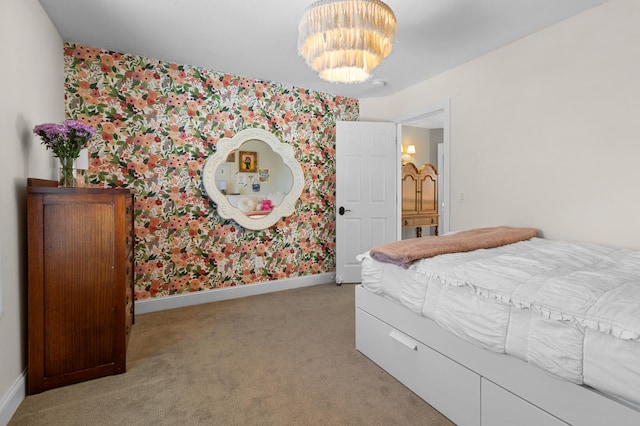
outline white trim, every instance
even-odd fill
[[[330,283],[335,281],[335,273],[325,273],[286,279],[245,285],[233,287],[227,287],[201,292],[189,293],[157,298],[140,300],[135,302],[135,314],[141,314],[164,310],[172,309],[194,305],[244,297],[297,288],[321,284]]]
[[[401,159],[402,155],[402,128],[403,124],[399,122],[396,122],[396,131],[397,135],[396,140],[396,151],[397,157],[395,162],[396,166],[396,217],[398,218],[396,221],[396,240],[398,241],[402,240],[402,168],[402,163]]]
[[[0,425],[7,425],[26,396],[26,369],[14,382],[0,400]]]
[[[0,317],[1,319],[4,315],[3,294],[3,274],[2,259],[5,259],[2,255],[2,247],[1,240],[2,242],[2,237],[0,234]]]

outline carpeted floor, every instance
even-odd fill
[[[126,373],[60,388],[27,397],[19,407],[9,425],[323,425],[452,425],[449,421],[360,353],[354,348],[354,285],[327,284],[146,314],[137,316],[129,344]]]

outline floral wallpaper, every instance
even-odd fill
[[[75,44],[66,43],[64,47],[66,115],[98,130],[90,145],[89,179],[92,186],[133,188],[135,192],[135,221],[136,299],[144,299],[334,271],[335,264],[335,121],[358,119],[358,100],[223,73]],[[250,231],[218,216],[202,187],[202,170],[207,158],[214,153],[218,141],[248,127],[258,127],[271,131],[284,143],[292,144],[304,171],[306,183],[295,213],[265,231]],[[254,268],[255,254],[264,256],[265,268]]]

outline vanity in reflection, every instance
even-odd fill
[[[206,162],[203,172],[203,184],[208,196],[217,204],[219,214],[222,218],[235,220],[239,225],[252,230],[266,229],[274,225],[281,218],[291,215],[295,209],[295,205],[304,187],[304,175],[301,167],[295,158],[292,146],[282,142],[273,134],[263,129],[251,128],[238,132],[234,137],[221,139],[217,145],[217,151]]]

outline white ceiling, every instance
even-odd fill
[[[399,24],[392,54],[375,70],[371,81],[359,84],[334,84],[323,82],[305,64],[303,59],[297,55],[297,26],[302,13],[313,0],[39,0],[65,41],[79,43],[95,47],[209,69],[339,95],[360,98],[387,96],[601,3],[607,0],[386,0],[393,10]],[[381,88],[371,83],[376,79],[388,83]]]

